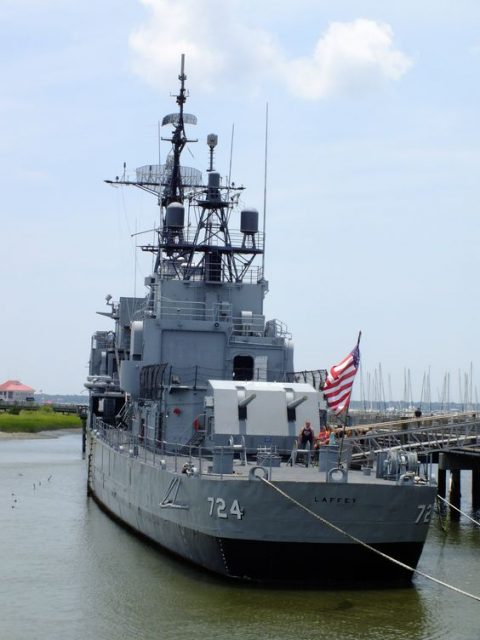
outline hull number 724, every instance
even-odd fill
[[[240,507],[238,500],[234,499],[229,508],[224,498],[207,497],[210,506],[209,511],[209,516],[225,519],[231,517],[235,517],[240,520],[243,516],[243,511]]]

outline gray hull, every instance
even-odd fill
[[[95,441],[91,462],[90,487],[95,500],[115,518],[138,534],[193,563],[223,576],[261,582],[314,584],[318,585],[395,583],[409,581],[411,572],[385,559],[327,526],[259,480],[249,480],[247,476],[236,478],[203,475],[191,477],[149,463],[115,450],[100,440]],[[321,517],[342,530],[413,568],[418,562],[428,530],[428,517],[435,494],[435,487],[414,485],[400,487],[393,483],[329,483],[316,481],[320,473],[310,469],[314,481],[273,480],[276,486]]]

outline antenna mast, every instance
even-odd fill
[[[264,245],[264,250],[262,256],[262,277],[264,277],[265,271],[265,251],[266,229],[266,220],[267,198],[267,176],[268,148],[268,102],[266,103],[265,122],[265,148],[264,171],[264,188],[263,211],[263,223]]]
[[[183,108],[187,98],[185,86],[186,76],[184,72],[185,54],[181,54],[181,71],[178,77],[180,81],[180,89],[176,99],[179,109],[178,114],[175,114],[175,126],[171,139],[165,139],[172,143],[171,173],[169,183],[165,188],[162,197],[162,206],[166,207],[172,202],[183,202],[184,194],[180,165],[180,156],[185,146],[188,141],[185,133]]]

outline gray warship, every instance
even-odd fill
[[[196,117],[184,112],[187,90],[182,56],[176,112],[164,117],[161,125],[169,128],[171,149],[164,165],[145,165],[130,178],[125,173],[110,183],[136,186],[154,195],[161,210],[156,243],[140,247],[154,255],[153,273],[145,279],[145,297],[106,297],[107,310],[100,313],[113,321],[111,331],[97,331],[92,338],[88,380],[89,402],[88,423],[88,492],[107,513],[140,535],[180,557],[219,575],[261,583],[315,585],[397,584],[409,581],[420,557],[427,534],[436,488],[427,476],[420,477],[415,454],[384,454],[371,471],[348,468],[348,447],[323,446],[314,464],[312,451],[297,449],[298,432],[307,420],[317,433],[325,406],[321,391],[325,371],[294,372],[292,339],[283,321],[264,318],[263,301],[269,287],[264,275],[264,222],[256,209],[240,207],[242,189],[214,169],[215,134],[207,136],[206,179],[199,170],[181,164],[182,151],[189,142],[185,126],[196,124]]]

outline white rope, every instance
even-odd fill
[[[480,597],[463,590],[431,576],[415,568],[411,567],[396,559],[384,553],[361,540],[343,530],[314,512],[283,491],[278,487],[262,476],[260,479],[284,497],[326,525],[339,533],[373,552],[387,560],[407,570],[415,573],[427,579],[458,593],[480,602]]]
[[[443,502],[448,506],[456,511],[474,523],[478,526],[480,526],[480,522],[471,517],[441,496],[437,494],[437,498],[439,499]]]

